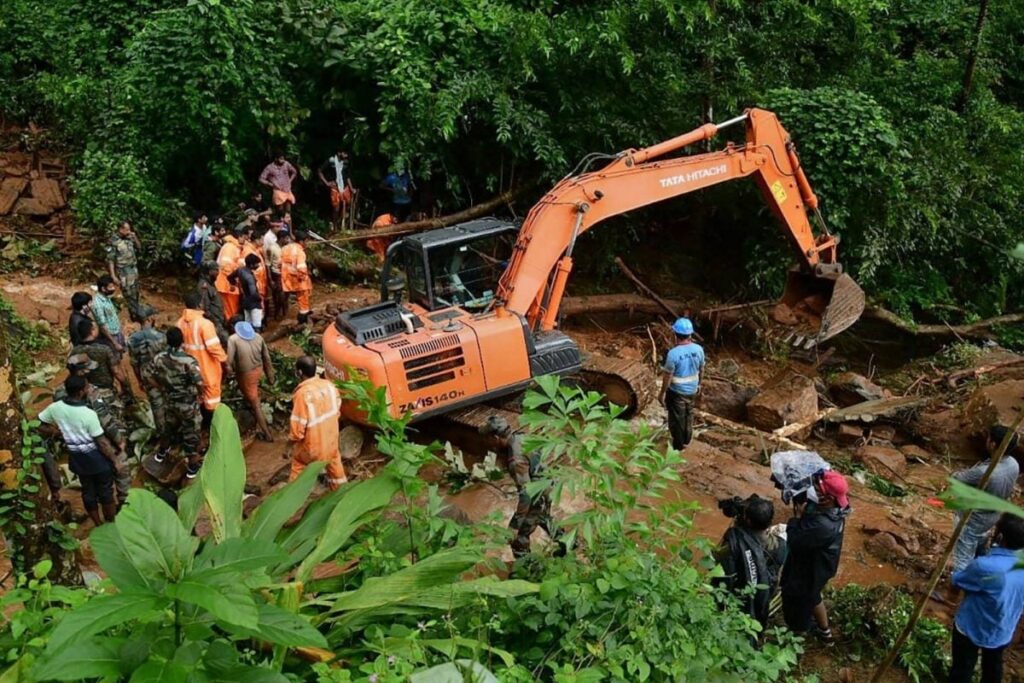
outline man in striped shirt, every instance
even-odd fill
[[[327,463],[324,473],[328,487],[333,491],[347,481],[338,446],[341,397],[337,387],[329,380],[316,377],[316,362],[311,356],[302,356],[296,362],[296,371],[300,382],[295,391],[290,426],[290,434],[292,463],[290,480],[296,479],[308,465],[319,460]]]
[[[86,396],[88,381],[84,376],[72,375],[64,383],[66,398],[48,405],[38,416],[44,435],[53,435],[59,430],[65,442],[69,455],[70,468],[80,479],[83,505],[96,527],[103,523],[100,514],[100,505],[106,522],[113,521],[116,511],[114,496],[114,479],[119,467],[117,455],[113,446],[105,435],[97,413],[88,406]]]

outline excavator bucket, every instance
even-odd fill
[[[849,275],[843,274],[816,275],[796,269],[789,272],[785,289],[780,301],[770,314],[775,321],[790,328],[785,340],[800,348],[809,349],[847,329],[859,319],[865,307],[865,293]]]

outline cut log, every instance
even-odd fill
[[[813,426],[825,418],[830,414],[836,410],[836,408],[829,408],[820,411],[808,419],[798,423],[793,423],[777,429],[773,430],[773,433],[779,436],[786,437],[799,434]]]
[[[326,240],[331,243],[340,244],[364,241],[369,239],[405,235],[423,231],[442,228],[489,215],[510,203],[516,198],[528,190],[532,186],[525,186],[514,190],[505,192],[487,201],[449,215],[420,221],[408,222],[391,227],[374,230],[366,230],[353,234],[345,234]]]
[[[66,202],[63,194],[57,181],[49,178],[40,178],[31,181],[31,189],[32,197],[49,208],[51,213],[65,206]]]
[[[787,437],[779,436],[773,433],[760,430],[752,426],[739,423],[714,415],[702,410],[695,410],[694,415],[702,421],[733,432],[753,435],[790,450],[811,450],[806,446]]]
[[[775,430],[792,424],[813,423],[818,412],[818,394],[814,382],[809,378],[791,371],[767,387],[747,404],[747,413],[750,423],[765,431]]]
[[[906,412],[909,412],[926,404],[931,399],[919,397],[898,397],[864,402],[835,411],[826,417],[826,421],[834,423],[851,422],[871,422],[880,418],[895,418]]]
[[[10,212],[28,183],[27,179],[9,177],[4,179],[0,185],[0,215],[5,215]]]
[[[991,337],[991,327],[1024,321],[1024,313],[1007,314],[962,325],[947,325],[923,324],[917,325],[907,322],[894,313],[883,308],[877,307],[866,307],[862,315],[863,318],[883,322],[892,326],[909,335],[942,338],[973,337]]]

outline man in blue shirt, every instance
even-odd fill
[[[1018,551],[1024,548],[1024,519],[1011,514],[1003,514],[996,525],[993,540],[994,546],[989,553],[970,562],[966,568],[953,574],[952,583],[966,593],[954,620],[952,643],[952,666],[949,679],[950,683],[971,683],[975,670],[980,650],[981,658],[981,683],[998,683],[1002,680],[1004,651],[1012,639],[1018,622],[1024,609],[1024,569],[1016,567],[1019,562]]]
[[[699,391],[701,375],[705,364],[705,356],[703,348],[692,340],[694,329],[691,321],[687,318],[679,318],[672,326],[678,344],[667,353],[663,373],[660,400],[666,407],[673,448],[681,450],[692,440],[694,400]]]
[[[381,188],[390,192],[392,197],[392,206],[391,213],[399,223],[403,222],[408,219],[412,204],[412,192],[416,187],[408,171],[399,168],[386,175],[381,184]]]

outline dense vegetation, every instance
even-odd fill
[[[134,489],[115,522],[92,530],[88,542],[107,579],[88,588],[53,585],[47,578],[49,560],[24,575],[0,600],[0,651],[7,660],[3,680],[78,680],[84,678],[178,681],[357,681],[375,683],[463,680],[450,674],[457,664],[474,662],[495,674],[478,681],[731,681],[748,683],[787,680],[800,649],[793,635],[772,631],[760,649],[752,641],[760,627],[707,582],[708,574],[689,561],[702,546],[682,535],[673,540],[665,531],[689,526],[692,510],[682,505],[662,505],[658,495],[676,475],[680,455],[657,448],[645,427],[637,431],[602,406],[598,395],[562,387],[551,379],[527,399],[534,442],[554,463],[577,462],[580,468],[556,467],[556,500],[565,490],[590,503],[566,522],[576,551],[558,558],[542,547],[503,581],[506,565],[495,558],[507,540],[507,530],[485,523],[464,527],[444,515],[438,489],[418,477],[422,465],[436,461],[437,448],[411,443],[405,436],[406,421],[389,418],[377,394],[358,384],[347,388],[363,399],[379,425],[378,448],[391,459],[377,475],[318,498],[295,518],[315,485],[319,464],[265,499],[246,519],[242,512],[246,468],[237,427],[226,406],[215,414],[210,450],[199,479],[182,494],[176,511],[146,489]],[[198,521],[203,527],[202,538],[190,533]]]
[[[717,121],[755,104],[777,110],[795,137],[832,225],[844,236],[844,259],[872,293],[903,313],[946,310],[953,304],[983,315],[1011,308],[1024,283],[1020,267],[1005,257],[1021,236],[1024,112],[1024,5],[1013,0],[783,0],[767,3],[732,0],[600,0],[585,2],[481,0],[139,0],[8,0],[0,20],[0,106],[18,118],[52,122],[77,154],[75,207],[83,225],[105,230],[118,216],[132,216],[151,237],[181,229],[183,206],[227,206],[241,198],[275,146],[289,149],[310,170],[339,139],[353,151],[357,183],[374,186],[390,162],[406,162],[444,210],[472,203],[509,184],[547,183],[567,172],[585,153],[647,144],[696,126],[710,110]],[[679,215],[728,263],[743,264],[756,287],[773,284],[791,259],[750,188],[728,187],[681,201],[654,217],[664,223]],[[635,229],[601,234],[606,253],[643,234]]]

